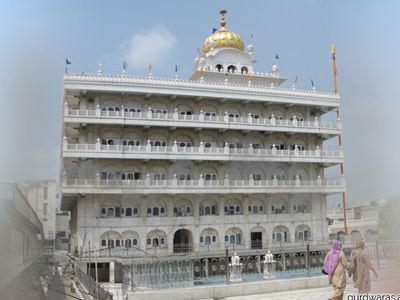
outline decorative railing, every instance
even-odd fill
[[[188,159],[188,157],[193,156],[192,159],[229,160],[253,160],[255,161],[268,159],[270,161],[276,160],[279,161],[286,159],[290,160],[297,159],[304,161],[304,159],[320,161],[322,159],[325,161],[331,161],[332,159],[337,162],[341,161],[345,157],[341,148],[337,151],[320,151],[318,146],[316,150],[290,150],[264,149],[255,149],[251,146],[247,148],[231,148],[227,145],[223,148],[205,148],[202,142],[199,147],[178,147],[177,142],[174,142],[174,146],[153,146],[149,144],[143,146],[123,145],[101,145],[99,140],[96,144],[69,144],[64,138],[63,145],[63,155],[67,157],[70,155],[75,156],[79,153],[79,156],[92,157],[100,155],[109,156],[116,158],[131,156],[138,159],[146,157],[147,158],[155,157],[158,159],[171,159],[171,155],[178,154],[173,159]]]
[[[263,130],[274,130],[281,131],[296,130],[317,131],[323,129],[324,131],[328,130],[333,134],[342,130],[342,124],[340,120],[336,123],[327,123],[316,120],[310,121],[298,121],[297,119],[289,120],[277,120],[274,118],[254,118],[250,115],[246,117],[229,117],[227,114],[223,116],[207,116],[201,112],[199,115],[180,115],[177,110],[172,114],[152,113],[151,108],[146,112],[125,112],[123,106],[121,111],[102,111],[99,106],[94,110],[83,110],[69,109],[67,102],[64,107],[64,117],[81,118],[85,118],[85,122],[92,120],[93,123],[97,123],[99,119],[112,124],[130,124],[129,121],[133,124],[160,126],[175,126],[192,127],[207,126],[207,128],[236,129]]]
[[[147,193],[160,193],[160,189],[167,193],[169,188],[174,188],[170,192],[179,193],[198,192],[200,191],[208,193],[220,193],[227,189],[231,194],[233,191],[240,192],[246,192],[249,187],[253,188],[250,192],[255,193],[274,192],[278,193],[290,189],[296,189],[296,192],[328,192],[329,187],[333,193],[344,191],[346,184],[343,176],[341,180],[321,180],[323,179],[301,181],[300,179],[280,181],[276,179],[255,181],[254,179],[246,180],[230,180],[226,178],[223,180],[204,180],[204,177],[199,180],[178,180],[175,178],[172,180],[152,180],[148,177],[144,180],[101,180],[98,173],[96,179],[67,179],[65,172],[62,177],[62,188],[76,187],[77,188],[90,188],[97,187],[91,191],[97,193],[103,192],[102,189],[114,188],[123,189],[130,189],[134,188],[136,193],[144,192]]]

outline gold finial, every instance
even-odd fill
[[[222,9],[221,11],[220,9],[220,13],[222,16],[222,21],[220,23],[223,28],[225,25],[226,25],[224,13],[225,14],[228,12],[224,9]]]
[[[331,46],[331,54],[336,54],[335,47],[335,46],[333,43]]]

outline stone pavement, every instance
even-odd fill
[[[285,292],[280,292],[265,294],[231,297],[226,297],[225,300],[281,300],[296,299],[300,300],[317,299],[329,299],[333,292],[332,285],[331,287],[298,290]],[[372,288],[369,294],[383,294],[396,295],[396,300],[400,292],[400,278],[398,275],[399,268],[395,266],[394,267],[382,269],[378,271],[378,279],[373,279]],[[353,287],[352,279],[347,278],[347,285],[343,299],[349,299],[347,295],[357,295],[359,290]],[[372,271],[371,276],[373,277]]]

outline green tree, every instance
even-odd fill
[[[400,194],[398,194],[388,199],[388,200],[384,206],[380,208],[379,213],[378,219],[379,237],[380,239],[389,240],[396,240],[400,239],[399,231],[400,229]]]

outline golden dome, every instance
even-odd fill
[[[224,14],[228,12],[225,10],[221,10],[220,13],[222,14],[221,29],[210,36],[206,40],[203,46],[202,50],[203,54],[207,53],[211,48],[209,44],[212,39],[216,43],[214,47],[215,48],[229,47],[244,51],[244,43],[239,35],[226,29],[225,26],[226,24]]]

